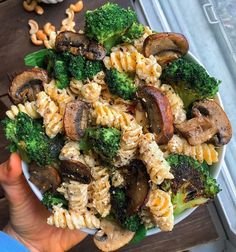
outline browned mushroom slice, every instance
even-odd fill
[[[90,40],[85,34],[76,33],[71,31],[66,31],[58,34],[56,38],[55,45],[56,50],[64,52],[68,51],[75,55],[79,55],[84,56],[88,59],[91,60],[101,60],[105,57],[106,53],[106,51],[104,47],[100,44],[95,41]]]
[[[60,166],[63,180],[74,180],[85,184],[89,184],[91,180],[91,172],[89,168],[84,164],[78,161],[66,160],[62,160]]]
[[[213,100],[207,99],[202,101],[201,101],[194,104],[192,108],[192,112],[193,116],[199,117],[200,116],[204,117],[210,120],[214,125],[217,129],[217,133],[214,136],[210,141],[211,142],[217,146],[221,146],[227,144],[230,140],[232,136],[232,129],[231,124],[226,114],[219,104],[215,101]]]
[[[173,33],[166,32],[162,33],[152,34],[145,39],[143,49],[145,57],[150,57],[148,56],[152,55],[156,56],[157,60],[157,61],[160,65],[164,65],[184,55],[188,52],[189,47],[188,42],[184,35],[177,33]]]
[[[131,215],[138,211],[143,205],[147,197],[149,189],[149,182],[148,184],[149,179],[146,171],[146,167],[145,166],[141,160],[135,160],[129,165],[128,170],[128,174],[126,179],[127,181],[127,194],[130,200],[129,201],[129,205],[127,209],[127,214]]]
[[[51,166],[42,167],[38,167],[36,164],[32,163],[29,167],[30,179],[29,179],[32,183],[36,185],[41,192],[44,192],[50,189],[56,190],[56,188],[60,185],[61,181],[61,179],[57,169]]]
[[[106,219],[102,219],[101,222],[101,229],[95,233],[94,238],[94,242],[97,247],[102,251],[107,252],[111,251],[115,251],[127,244],[131,241],[134,236],[135,232],[133,232],[126,230],[122,228],[116,223],[112,221],[110,221]]]
[[[36,100],[36,94],[40,92],[41,91],[43,87],[42,83],[47,83],[49,82],[49,78],[47,73],[48,72],[44,70],[39,68],[34,68],[32,69],[26,70],[23,72],[14,77],[9,90],[9,94],[13,100],[14,104],[23,103],[27,101],[27,100],[32,101]]]
[[[196,145],[201,144],[208,141],[209,140],[217,133],[218,129],[214,125],[208,118],[202,117],[196,117],[175,126],[178,132],[182,134],[184,138],[186,138],[190,145]]]
[[[87,126],[88,121],[89,113],[88,105],[85,102],[77,100],[78,101],[73,101],[66,104],[66,106],[63,120],[65,132],[66,136],[67,136],[72,140],[78,140],[83,136],[84,132],[84,130]]]
[[[139,97],[142,98],[145,103],[148,115],[150,127],[155,134],[156,138],[156,142],[159,144],[166,144],[172,138],[174,130],[173,123],[173,117],[170,104],[167,98],[161,91],[154,87],[150,86],[144,86],[139,89],[138,94]]]

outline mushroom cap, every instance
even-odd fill
[[[168,142],[172,137],[174,132],[173,121],[173,116],[171,108],[171,106],[167,97],[158,89],[152,86],[143,86],[139,89],[138,93],[138,97],[142,98],[146,104],[145,105],[147,110],[149,121],[150,126],[152,130],[155,135],[155,139],[158,145],[159,144],[167,144]]]
[[[197,117],[202,116],[208,118],[214,125],[217,129],[217,132],[211,140],[210,138],[210,142],[217,146],[221,146],[227,144],[230,140],[232,136],[232,129],[231,124],[226,114],[220,105],[215,101],[211,99],[207,99],[197,102],[195,102],[192,108],[192,115]]]
[[[105,252],[114,251],[122,247],[127,244],[131,241],[135,234],[135,232],[133,232],[126,230],[122,228],[116,223],[112,221],[110,221],[106,219],[102,219],[101,222],[101,230],[97,231],[93,239],[95,244],[100,250]]]
[[[79,55],[84,56],[88,59],[91,60],[102,60],[106,55],[106,51],[104,47],[100,44],[94,40],[90,40],[85,34],[76,33],[71,31],[66,31],[59,33],[56,38],[55,45],[56,50],[59,51],[64,52],[68,51],[73,54],[75,55]]]
[[[183,122],[180,124],[175,125],[176,130],[183,135],[184,138],[186,138],[190,145],[197,145],[206,142],[212,138],[218,131],[217,127],[216,127],[212,121],[205,117],[199,116]]]
[[[147,37],[144,42],[143,49],[145,57],[150,57],[148,56],[152,55],[156,56],[157,60],[157,61],[160,65],[164,65],[174,60],[175,60],[184,55],[188,52],[189,46],[188,42],[184,35],[178,33],[168,32],[164,32],[162,33],[152,34]]]
[[[84,184],[89,184],[91,181],[91,172],[89,168],[84,164],[78,161],[66,160],[62,160],[60,166],[63,180],[74,180]]]
[[[41,90],[43,86],[42,84],[44,83],[48,83],[49,79],[47,71],[44,70],[39,68],[32,68],[34,69],[30,69],[26,70],[15,76],[13,80],[9,89],[9,94],[15,104],[23,103],[27,101],[27,100],[32,101],[36,100],[36,96]]]
[[[72,140],[78,141],[84,134],[84,131],[87,126],[88,121],[89,117],[89,111],[87,103],[84,102],[79,100],[78,100],[67,103],[66,106],[65,111],[63,119],[64,127],[66,136],[67,136]]]
[[[147,197],[149,189],[149,182],[148,184],[149,178],[145,166],[141,160],[135,160],[131,162],[131,163],[127,168],[128,173],[126,177],[127,185],[127,194],[130,199],[127,211],[128,214],[131,215],[138,211],[143,205]]]

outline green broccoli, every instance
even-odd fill
[[[171,171],[175,178],[172,180],[165,180],[161,186],[163,190],[168,191],[170,190],[172,194],[172,202],[174,206],[174,211],[175,217],[181,213],[186,209],[195,207],[195,206],[203,204],[214,197],[220,190],[218,185],[215,179],[211,177],[208,170],[206,169],[207,165],[199,163],[198,161],[188,156],[176,154],[171,154],[167,159],[171,167]]]
[[[183,100],[186,108],[193,102],[198,99],[208,98],[212,98],[217,93],[220,82],[215,79],[214,77],[210,77],[204,68],[200,65],[194,62],[188,60],[184,58],[181,58],[175,61],[174,61],[167,66],[163,71],[161,78],[162,82],[172,85],[175,90],[180,96]]]
[[[54,74],[56,81],[56,86],[60,89],[67,88],[70,82],[69,73],[68,68],[66,64],[63,60],[56,60],[54,63]]]
[[[133,41],[134,40],[140,37],[141,37],[144,32],[144,27],[143,25],[136,22],[135,21],[132,25],[122,37],[122,41],[128,43],[132,43]]]
[[[85,79],[91,79],[99,72],[103,70],[103,65],[102,61],[94,61],[86,60],[85,64],[84,73]]]
[[[85,76],[84,78],[85,59],[81,56],[74,56],[72,54],[69,62],[69,69],[71,74],[75,79],[80,80],[84,80]]]
[[[109,52],[112,47],[122,41],[122,37],[128,30],[133,24],[137,22],[137,18],[136,13],[129,8],[127,9],[122,8],[118,5],[113,3],[107,3],[96,10],[91,11],[87,11],[85,17],[85,32],[88,37],[96,40],[105,46],[108,52]],[[129,35],[131,40],[132,36],[136,38],[136,35],[131,35],[133,34],[132,30],[135,30],[134,34],[138,34],[137,28],[132,28],[132,29],[127,36],[128,39]]]
[[[49,209],[53,209],[51,208],[55,205],[60,205],[64,208],[67,209],[68,207],[68,202],[64,197],[64,196],[58,193],[54,193],[50,191],[48,191],[44,193],[43,196],[42,203]]]
[[[10,140],[15,147],[12,151],[20,150],[18,151],[23,154],[26,158],[27,155],[26,161],[33,160],[39,165],[43,166],[44,165],[50,164],[57,161],[60,151],[63,145],[63,140],[61,136],[56,136],[55,138],[51,139],[45,134],[42,121],[38,119],[34,119],[30,118],[26,113],[20,112],[14,120],[8,118],[3,121],[3,125],[5,133],[7,139]]]
[[[127,73],[121,72],[115,69],[111,69],[106,71],[106,82],[111,93],[117,95],[122,98],[126,100],[128,99],[132,99],[135,95],[137,88],[135,85],[134,81]]]
[[[121,132],[115,128],[109,128],[97,127],[95,128],[90,128],[86,129],[85,136],[86,141],[90,144],[91,148],[103,159],[109,161],[110,161],[116,156],[118,151],[120,147],[120,144]]]
[[[115,188],[111,188],[111,196],[112,212],[116,220],[122,227],[129,230],[133,232],[135,232],[139,229],[141,225],[141,221],[140,217],[136,214],[130,215],[127,212],[127,208],[129,203],[129,199],[126,194],[125,188],[121,188],[117,187]]]

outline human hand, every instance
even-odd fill
[[[22,173],[21,161],[17,153],[13,153],[8,161],[0,165],[0,182],[5,192],[5,195],[9,203],[10,217],[10,221],[4,229],[4,231],[25,245],[30,251],[35,252],[47,251],[48,252],[59,252],[68,250],[86,237],[86,234],[78,230],[72,231],[68,229],[63,229],[49,226],[46,221],[50,214],[48,210],[42,205],[30,188]]]

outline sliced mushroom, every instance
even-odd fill
[[[176,130],[183,135],[183,137],[187,139],[188,143],[192,145],[196,145],[201,144],[208,141],[209,140],[216,134],[218,130],[217,128],[212,121],[205,117],[196,117],[177,125],[175,125]]]
[[[29,179],[32,183],[36,185],[41,192],[44,192],[50,189],[56,190],[56,188],[60,185],[61,181],[60,175],[59,174],[56,168],[52,167],[54,166],[38,167],[35,163],[31,163],[29,167],[30,179]]]
[[[84,34],[77,33],[70,31],[66,31],[58,34],[56,38],[55,45],[56,50],[59,51],[64,52],[68,51],[75,55],[81,55],[86,57],[87,59],[92,60],[101,60],[105,57],[106,53],[106,51],[104,47],[100,44],[95,41],[91,40]]]
[[[26,70],[23,72],[14,77],[9,90],[9,94],[13,100],[14,103],[17,104],[26,102],[28,100],[33,102],[36,98],[36,94],[40,92],[41,91],[43,87],[42,83],[47,83],[49,82],[49,78],[47,73],[48,72],[44,70],[39,68],[34,68],[32,69]]]
[[[231,124],[226,114],[219,104],[215,101],[213,100],[208,99],[194,103],[193,107],[192,108],[192,115],[197,117],[201,116],[210,120],[217,129],[217,131],[215,135],[210,140],[213,144],[217,146],[221,146],[227,144],[230,140],[232,136],[232,129]]]
[[[135,234],[135,232],[132,232],[121,228],[117,223],[105,219],[101,219],[101,230],[97,231],[95,235],[94,236],[94,242],[97,247],[102,251],[107,252],[114,251],[122,247],[127,244],[131,241]]]
[[[85,184],[89,184],[91,181],[91,172],[89,168],[84,164],[78,161],[66,160],[62,160],[60,166],[63,180],[74,180]]]
[[[85,102],[77,100],[67,103],[66,106],[63,121],[64,125],[65,133],[71,140],[78,140],[84,135],[84,131],[87,126],[88,121],[89,117],[89,111],[88,106]]]
[[[129,204],[127,210],[127,215],[131,215],[137,212],[143,205],[147,197],[149,189],[149,182],[148,184],[149,179],[146,171],[146,167],[145,166],[141,160],[135,160],[129,165],[128,169],[127,182],[127,195],[129,198]]]
[[[156,88],[152,86],[143,86],[138,90],[138,95],[145,103],[148,115],[150,127],[155,134],[157,144],[166,144],[172,138],[174,130],[173,123],[173,117],[170,104],[167,98],[161,91]]]
[[[164,65],[174,60],[175,60],[184,55],[188,52],[189,46],[188,42],[184,35],[177,33],[173,33],[166,32],[162,33],[152,34],[147,37],[144,42],[143,49],[145,57],[150,57],[148,56],[152,55],[156,56],[157,60],[158,63],[163,66]]]

